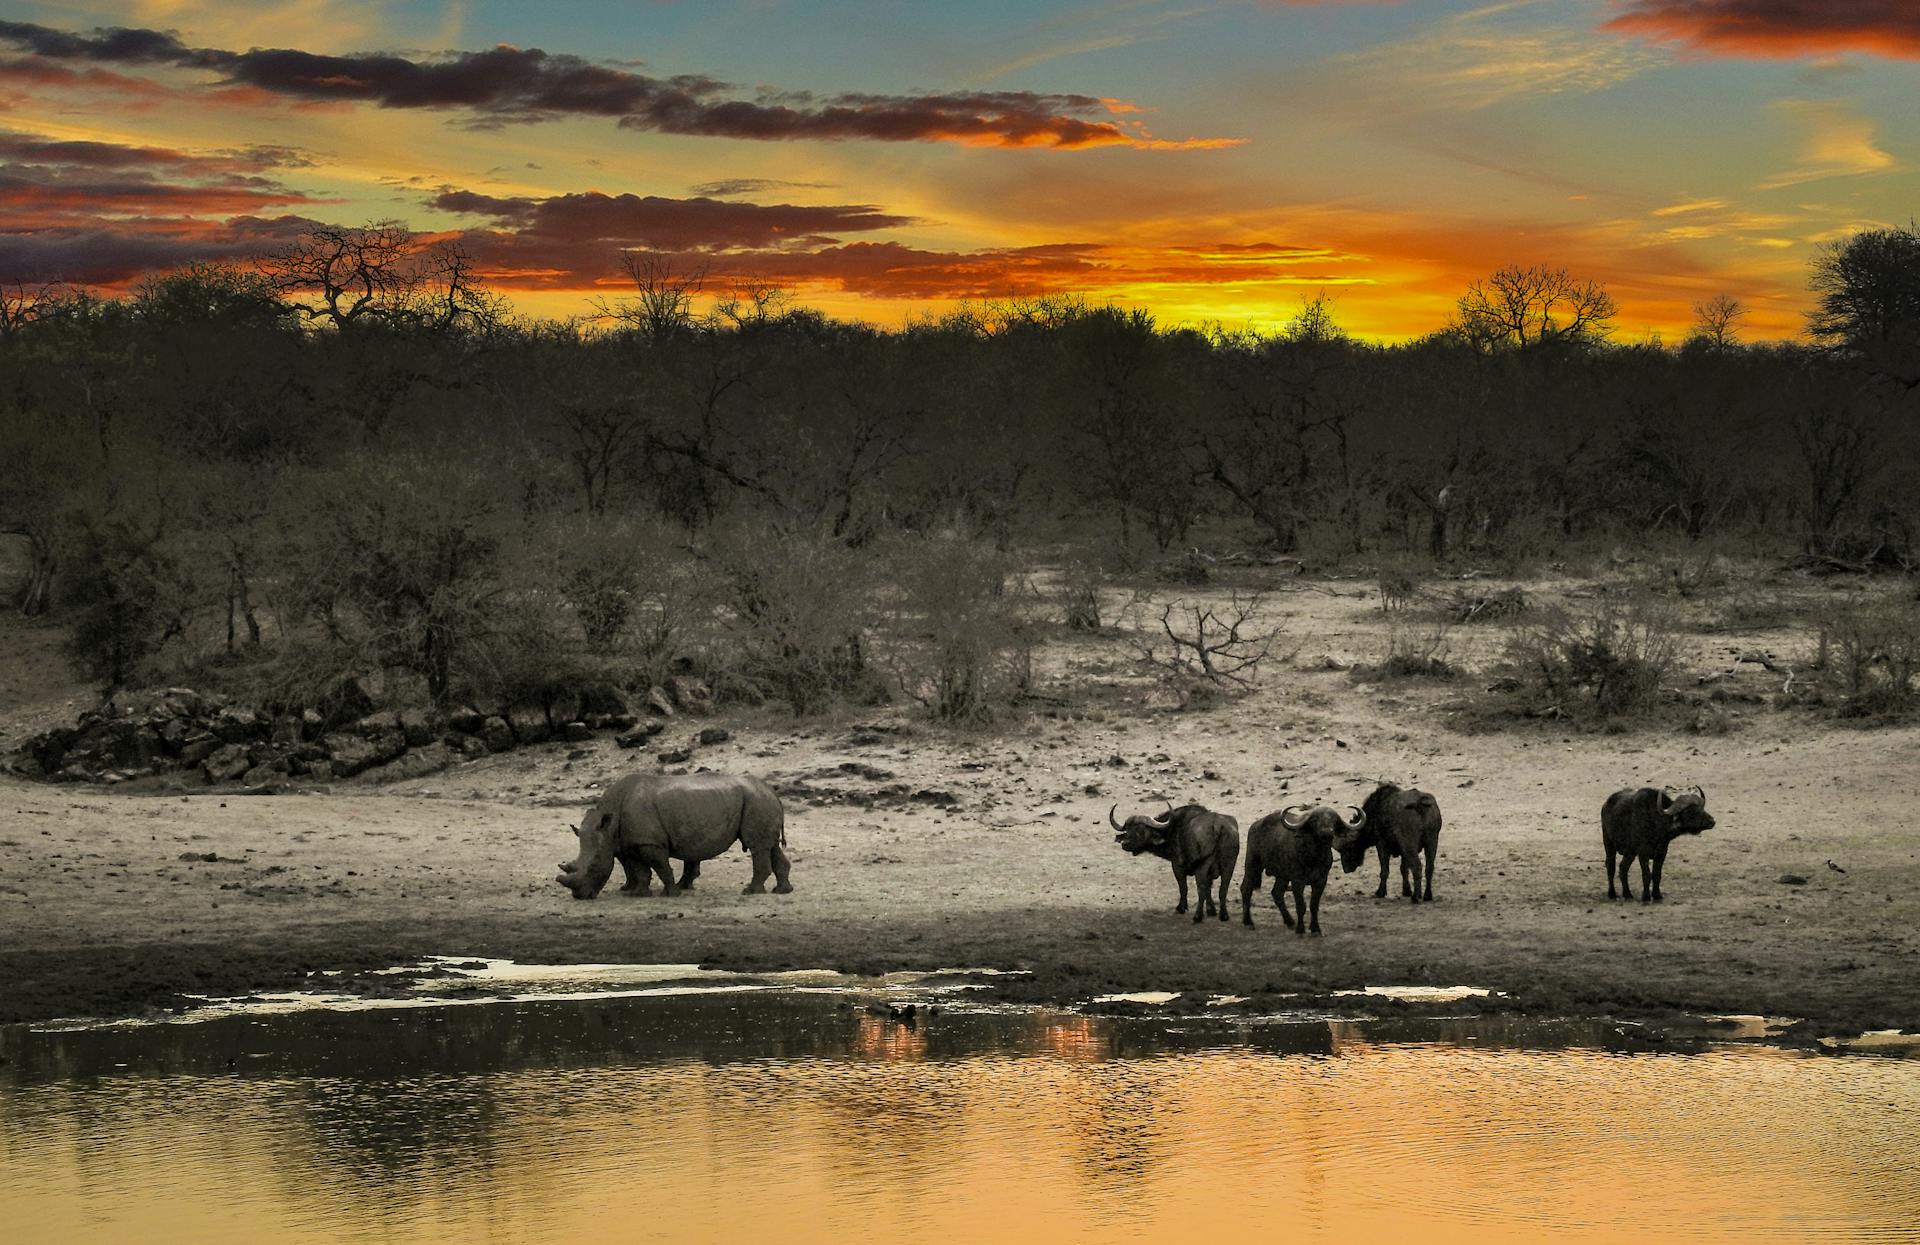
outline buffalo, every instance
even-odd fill
[[[1168,811],[1159,817],[1131,816],[1123,826],[1115,817],[1116,805],[1109,809],[1109,821],[1116,831],[1115,841],[1132,855],[1151,854],[1169,861],[1179,889],[1178,914],[1188,911],[1188,877],[1197,880],[1199,896],[1193,919],[1196,924],[1215,911],[1222,922],[1228,919],[1227,892],[1242,843],[1235,818],[1212,812],[1197,803],[1175,808],[1169,803]],[[1218,904],[1214,901],[1209,887],[1218,879]]]
[[[782,804],[764,782],[751,776],[711,773],[672,776],[645,773],[628,775],[611,783],[574,832],[579,840],[579,857],[561,863],[557,880],[579,899],[592,899],[607,882],[617,858],[626,872],[625,894],[649,895],[652,875],[658,873],[668,898],[693,885],[701,862],[719,856],[737,841],[752,856],[753,875],[744,893],[763,893],[768,876],[775,878],[775,893],[791,892]],[[671,860],[685,861],[681,878],[675,883]]]
[[[1685,834],[1698,834],[1715,826],[1715,819],[1706,811],[1704,790],[1697,785],[1685,789],[1644,787],[1617,791],[1604,801],[1601,816],[1608,881],[1608,899],[1616,899],[1615,878],[1617,856],[1619,888],[1629,900],[1634,897],[1629,884],[1629,868],[1636,857],[1640,863],[1643,903],[1662,902],[1661,881],[1664,862],[1672,839]]]
[[[1321,933],[1317,910],[1330,872],[1335,845],[1345,848],[1369,821],[1362,808],[1348,806],[1349,817],[1328,806],[1295,805],[1262,818],[1249,829],[1247,861],[1241,884],[1242,924],[1252,927],[1251,899],[1266,875],[1275,878],[1272,895],[1286,925],[1300,935]],[[1291,889],[1298,918],[1286,908],[1285,892]],[[1305,893],[1310,888],[1310,910]]]
[[[1359,867],[1369,847],[1377,847],[1380,872],[1375,898],[1385,898],[1391,859],[1398,857],[1401,863],[1402,895],[1416,902],[1433,900],[1432,880],[1442,822],[1441,813],[1433,796],[1416,788],[1403,788],[1385,782],[1363,801],[1364,827],[1339,849],[1343,872],[1351,873]],[[1423,893],[1420,853],[1425,853]]]

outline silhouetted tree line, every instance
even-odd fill
[[[299,632],[316,669],[358,662],[409,671],[440,701],[481,667],[500,680],[541,678],[538,627],[516,653],[476,651],[551,603],[585,651],[635,645],[652,662],[669,660],[696,597],[822,681],[860,675],[861,597],[917,578],[860,571],[866,549],[940,558],[934,539],[964,538],[999,554],[1094,533],[1126,557],[1232,540],[1323,561],[1406,553],[1438,559],[1548,557],[1582,539],[1751,533],[1842,564],[1914,567],[1920,501],[1920,241],[1912,227],[1861,233],[1822,252],[1811,277],[1819,301],[1806,344],[1741,345],[1737,302],[1702,302],[1695,334],[1679,347],[1609,342],[1614,303],[1600,286],[1551,268],[1507,268],[1466,291],[1451,325],[1406,346],[1372,346],[1344,335],[1321,297],[1276,335],[1159,326],[1148,313],[1057,297],[990,302],[892,331],[832,320],[763,288],[705,298],[701,278],[646,255],[628,258],[633,293],[574,323],[515,320],[458,248],[425,246],[394,225],[322,232],[252,268],[200,264],[146,280],[124,297],[13,287],[0,296],[0,531],[22,539],[32,565],[17,605],[31,615],[68,603],[81,613],[76,651],[115,686],[173,638],[211,627],[236,654]],[[842,605],[800,602],[794,567]]]

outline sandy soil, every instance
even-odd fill
[[[1820,1033],[1920,1024],[1920,840],[1910,812],[1920,791],[1920,728],[1846,729],[1800,713],[1748,708],[1731,734],[1579,734],[1542,724],[1493,735],[1454,730],[1446,707],[1471,683],[1369,683],[1324,666],[1376,657],[1385,626],[1366,584],[1289,591],[1279,602],[1299,652],[1250,697],[1199,712],[1159,709],[1113,638],[1059,639],[1048,652],[1050,674],[1087,689],[1093,717],[1037,718],[991,736],[938,732],[898,714],[795,726],[774,716],[722,717],[734,740],[699,750],[696,765],[755,772],[808,795],[788,799],[794,895],[740,896],[749,866],[738,853],[712,863],[691,896],[575,902],[551,879],[573,843],[568,827],[605,781],[653,758],[602,741],[522,750],[393,787],[356,783],[275,796],[45,786],[0,779],[0,1021],[135,1013],[195,995],[287,986],[315,968],[371,968],[434,953],[570,962],[697,962],[734,969],[991,967],[1032,971],[998,987],[1012,997],[1072,1001],[1115,990],[1310,994],[1371,984],[1474,984],[1506,992],[1514,1009],[1620,1013],[1675,1010],[1805,1016]],[[1334,879],[1322,908],[1323,938],[1296,939],[1262,894],[1251,931],[1234,921],[1196,926],[1173,914],[1174,884],[1162,862],[1128,857],[1112,844],[1105,810],[1196,800],[1250,821],[1295,799],[1357,803],[1377,777],[1419,783],[1439,796],[1446,818],[1433,906],[1373,898],[1374,864]],[[1621,785],[1696,781],[1706,786],[1718,829],[1676,845],[1665,875],[1666,904],[1608,903],[1599,841],[1598,806]],[[0,687],[0,716],[13,740],[72,700],[43,631],[18,647],[47,669]],[[1698,672],[1724,665],[1728,649],[1799,643],[1786,634],[1698,637],[1688,660]],[[1478,628],[1451,641],[1470,663],[1500,637]],[[670,747],[712,721],[681,720],[656,745]]]

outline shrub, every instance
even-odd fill
[[[750,681],[772,697],[785,700],[797,717],[817,713],[836,699],[860,693],[859,699],[870,699],[874,688],[865,657],[874,611],[873,557],[850,550],[843,542],[808,532],[776,532],[754,524],[717,531],[705,552],[705,568],[718,595],[719,632],[714,665],[724,668],[724,679]]]
[[[1829,609],[1821,619],[1817,665],[1823,673],[1843,715],[1857,717],[1898,715],[1912,710],[1916,700],[1915,680],[1920,674],[1920,607],[1890,598],[1874,600],[1853,596]]]
[[[81,520],[66,584],[66,597],[76,607],[67,644],[68,655],[82,671],[102,681],[110,692],[128,684],[143,664],[171,640],[182,635],[190,623],[197,597],[196,587],[179,548],[170,540],[163,524],[126,517],[87,516]]]
[[[988,545],[959,539],[902,539],[885,551],[896,590],[883,639],[888,665],[903,691],[941,721],[969,724],[986,723],[1033,687],[1033,636],[1016,567],[1009,557]]]
[[[1103,580],[1097,567],[1087,562],[1074,562],[1066,568],[1063,577],[1064,621],[1069,630],[1097,632],[1102,628],[1101,605],[1101,592]]]
[[[1364,678],[1420,678],[1449,679],[1458,674],[1458,668],[1448,659],[1450,625],[1444,622],[1417,629],[1396,620],[1389,625],[1385,652],[1378,663],[1354,668],[1354,676]]]
[[[1522,688],[1561,713],[1577,717],[1582,709],[1605,717],[1645,711],[1659,702],[1662,683],[1669,677],[1678,659],[1677,643],[1671,611],[1649,599],[1606,596],[1583,608],[1545,610],[1537,620],[1515,631],[1505,653]]]

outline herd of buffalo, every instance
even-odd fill
[[[738,843],[752,856],[753,876],[745,893],[762,893],[770,876],[776,893],[791,892],[783,810],[777,795],[757,777],[699,772],[691,775],[632,774],[613,782],[576,829],[579,855],[561,864],[558,881],[578,899],[591,899],[606,885],[616,860],[625,868],[627,893],[648,894],[656,874],[669,897],[693,885],[703,863]],[[1252,927],[1252,897],[1267,878],[1284,923],[1298,934],[1320,934],[1319,908],[1336,850],[1346,873],[1358,869],[1370,847],[1377,851],[1381,877],[1374,896],[1385,897],[1392,861],[1400,861],[1401,894],[1416,903],[1434,900],[1433,876],[1443,821],[1437,801],[1426,791],[1383,783],[1358,807],[1296,804],[1262,817],[1247,830],[1241,888],[1241,922]],[[1175,808],[1156,816],[1134,815],[1122,823],[1108,810],[1117,843],[1133,855],[1149,854],[1169,861],[1179,890],[1178,913],[1187,912],[1189,879],[1198,885],[1193,920],[1228,919],[1228,888],[1243,846],[1237,819],[1193,803]],[[1628,870],[1639,860],[1642,903],[1662,901],[1661,872],[1672,839],[1714,827],[1702,787],[1622,789],[1607,798],[1600,813],[1609,898],[1633,897]],[[674,878],[672,860],[682,861],[681,877]]]

